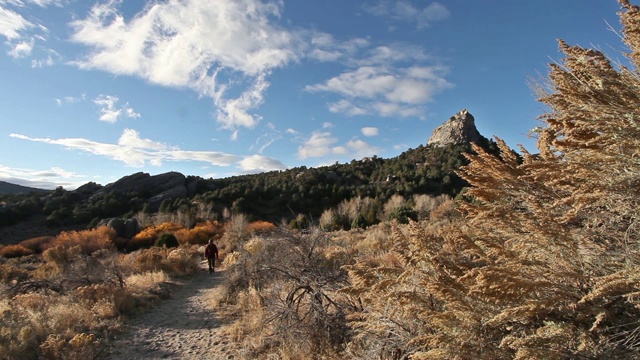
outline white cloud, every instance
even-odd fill
[[[354,38],[343,41],[335,40],[331,34],[319,32],[311,34],[310,44],[312,48],[306,53],[306,57],[321,62],[331,62],[340,61],[351,62],[359,52],[370,46],[369,40],[362,38]]]
[[[331,149],[331,153],[335,155],[347,155],[349,152],[348,148],[344,146],[336,146]]]
[[[100,112],[101,114],[99,120],[114,123],[119,119],[124,116],[130,118],[138,118],[142,116],[132,108],[127,103],[121,107],[117,107],[117,105],[119,98],[115,96],[101,94],[92,101],[100,107]]]
[[[365,136],[370,137],[377,136],[379,133],[379,129],[375,127],[365,127],[361,129],[362,134]]]
[[[26,7],[32,5],[43,7],[50,5],[60,5],[60,1],[42,0],[30,0],[26,1],[12,0],[0,1],[0,36],[4,36],[7,40],[5,44],[8,48],[7,54],[12,57],[19,59],[31,56],[36,46],[36,41],[43,42],[47,40],[49,30],[36,19],[29,18],[30,20],[25,19],[20,13],[25,11]],[[48,65],[47,61],[54,62],[50,55],[49,57],[38,61],[32,61],[32,67],[42,67],[42,65]],[[40,46],[41,50],[45,48]]]
[[[324,122],[322,125],[322,127],[326,129],[329,128],[333,128],[334,126],[334,124],[330,122]]]
[[[13,57],[16,58],[23,58],[28,56],[31,55],[35,42],[35,39],[32,39],[28,41],[22,41],[14,45],[12,50],[10,50],[8,54]]]
[[[148,139],[141,138],[137,131],[126,128],[116,144],[101,143],[81,138],[64,138],[60,139],[40,138],[34,138],[18,134],[11,134],[10,137],[36,142],[59,145],[71,150],[77,150],[109,158],[113,160],[120,161],[129,166],[140,167],[150,164],[156,166],[162,165],[163,161],[197,161],[219,166],[228,166],[240,160],[238,156],[215,151],[187,151]]]
[[[353,116],[364,115],[370,113],[365,109],[356,105],[350,101],[344,99],[339,101],[328,104],[329,110],[333,113],[343,113],[349,116]]]
[[[423,8],[418,7],[405,0],[396,1],[386,0],[381,0],[375,6],[365,7],[366,11],[375,16],[388,17],[396,21],[415,23],[418,28],[425,28],[434,22],[448,18],[450,14],[449,10],[443,5],[437,2],[434,2]]]
[[[281,170],[286,170],[287,168],[283,163],[275,159],[270,158],[260,155],[253,155],[243,158],[239,163],[239,167],[246,173],[252,173],[268,171]]]
[[[378,148],[358,139],[354,139],[347,142],[346,146],[354,152],[358,158],[369,157],[375,155],[379,152]]]
[[[87,46],[93,50],[83,59],[75,62],[79,67],[100,69],[116,74],[134,75],[163,86],[190,88],[212,98],[218,109],[217,120],[224,128],[253,127],[260,121],[260,117],[249,112],[263,103],[263,95],[269,85],[266,78],[272,70],[298,59],[297,36],[272,24],[272,20],[279,17],[283,5],[282,1],[233,0],[204,1],[196,0],[170,0],[162,2],[155,2],[128,20],[118,10],[119,1],[112,1],[94,6],[87,18],[71,22],[74,32],[71,39]],[[226,97],[230,90],[241,95],[230,98]],[[242,81],[234,79],[237,75]]]
[[[303,160],[312,157],[322,157],[326,155],[331,153],[331,145],[335,144],[338,140],[329,132],[314,132],[309,139],[307,139],[303,145],[298,148],[297,155],[298,158]]]
[[[19,14],[11,10],[4,8],[0,5],[0,34],[7,38],[10,41],[21,37],[21,32],[30,28],[34,27],[34,24],[30,22],[25,19]]]
[[[435,94],[454,86],[443,77],[449,69],[442,66],[417,66],[406,68],[395,68],[376,66],[363,66],[355,70],[345,72],[338,76],[332,78],[321,84],[309,85],[304,89],[311,92],[331,92],[348,98],[328,104],[330,111],[337,113],[344,113],[351,116],[375,113],[381,116],[419,116],[423,106],[432,100]]]
[[[83,100],[85,100],[87,94],[83,94],[79,97],[70,96],[66,96],[62,98],[56,98],[54,99],[56,103],[58,106],[62,106],[64,104],[72,104],[77,103]]]

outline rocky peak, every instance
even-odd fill
[[[482,138],[476,127],[474,117],[465,109],[463,109],[434,130],[426,145],[433,144],[439,146],[444,146],[448,144],[467,144],[477,142]]]

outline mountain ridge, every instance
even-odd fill
[[[49,192],[52,190],[48,190],[31,187],[21,185],[7,182],[0,180],[0,195],[5,194],[24,194],[32,192],[40,192],[44,193]]]

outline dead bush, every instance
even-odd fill
[[[236,309],[240,314],[253,313],[257,311],[255,307],[261,304],[264,317],[261,328],[273,335],[266,340],[265,347],[261,350],[274,355],[288,353],[289,358],[299,358],[300,354],[311,354],[328,356],[336,354],[348,338],[345,315],[347,305],[336,291],[346,283],[346,273],[341,268],[341,261],[348,261],[349,255],[333,246],[327,234],[320,231],[313,230],[308,233],[297,233],[282,229],[279,229],[266,238],[253,238],[245,244],[238,262],[226,270],[225,275],[226,296],[231,302],[235,301]],[[265,334],[252,330],[255,326],[246,321],[244,333],[252,333],[251,339],[260,338]],[[246,306],[247,296],[252,299],[250,308]],[[259,299],[252,295],[252,290],[259,294]]]

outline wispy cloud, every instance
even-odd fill
[[[215,151],[194,151],[184,150],[148,139],[141,138],[137,131],[130,129],[125,129],[116,144],[101,143],[82,138],[63,138],[59,139],[43,138],[34,138],[19,134],[10,134],[11,137],[30,141],[62,146],[70,150],[78,150],[122,162],[128,166],[135,167],[141,167],[148,165],[160,166],[165,161],[193,161],[206,163],[219,166],[228,166],[240,160],[242,157]]]
[[[54,167],[44,170],[40,170],[21,168],[14,168],[0,164],[0,180],[20,185],[44,189],[52,189],[58,186],[72,187],[74,188],[82,184],[76,180],[84,176],[65,170],[59,167]]]
[[[130,167],[142,167],[148,165],[159,166],[168,161],[190,161],[203,163],[216,166],[230,166],[235,164],[245,173],[250,173],[275,170],[283,170],[287,168],[283,163],[278,160],[260,155],[241,156],[215,151],[203,151],[185,150],[149,139],[141,138],[137,131],[130,129],[125,129],[116,144],[101,143],[81,138],[63,138],[59,139],[43,138],[35,138],[19,134],[11,134],[10,137],[30,141],[62,146],[70,150],[77,150],[119,161]],[[2,173],[0,170],[0,178]]]
[[[2,3],[0,3],[0,35],[5,36],[9,41],[22,37],[21,33],[25,30],[34,27],[35,25],[27,20],[16,12],[2,6]]]
[[[51,5],[60,5],[60,1],[42,0],[28,0],[24,1],[16,0],[5,0],[0,2],[0,35],[6,38],[5,45],[9,48],[7,52],[8,55],[17,59],[30,57],[34,51],[37,42],[45,42],[48,36],[49,30],[36,19],[32,19],[28,20],[20,14],[25,8],[32,5],[43,7]],[[42,59],[32,63],[32,65],[46,65],[54,62],[50,55],[48,60]],[[40,46],[43,50],[45,47]]]
[[[217,119],[222,127],[233,130],[239,127],[255,127],[261,118],[252,112],[263,102],[264,93],[269,85],[267,78],[271,71],[297,59],[298,55],[296,35],[275,25],[273,20],[279,17],[283,5],[282,1],[262,1],[256,0],[236,1],[228,0],[210,1],[188,0],[170,0],[149,5],[128,21],[118,10],[119,1],[112,1],[94,6],[86,18],[73,21],[71,25],[74,31],[71,39],[92,49],[85,57],[74,63],[82,68],[100,69],[112,73],[138,76],[155,84],[172,87],[187,87],[212,98],[218,110]],[[239,96],[228,96],[239,92]]]
[[[66,96],[62,98],[56,98],[54,99],[57,105],[61,106],[65,104],[72,104],[77,103],[86,99],[86,94],[82,94],[80,97],[68,96]]]
[[[18,42],[9,52],[9,55],[15,58],[23,58],[31,55],[35,43],[35,39],[31,38],[33,39]]]
[[[365,6],[365,11],[375,16],[387,17],[395,21],[413,23],[415,23],[417,28],[421,29],[429,26],[431,23],[445,19],[450,16],[450,11],[443,5],[437,2],[433,2],[423,8],[415,5],[409,1],[403,0],[397,1],[385,0],[381,0],[372,6]]]
[[[261,154],[270,146],[277,141],[282,139],[282,135],[281,131],[277,130],[273,123],[267,123],[264,130],[263,134],[256,139],[255,144],[250,147],[250,150],[258,149],[258,153]]]
[[[103,121],[114,123],[122,117],[135,118],[141,117],[142,116],[138,113],[126,103],[122,106],[118,108],[117,103],[119,102],[119,98],[115,96],[101,94],[92,101],[100,107],[100,120]]]

